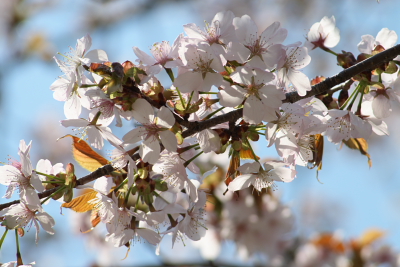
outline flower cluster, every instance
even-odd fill
[[[21,201],[0,211],[1,223],[9,229],[21,229],[33,223],[39,232],[39,222],[47,233],[53,234],[54,221],[43,209],[42,204],[50,198],[58,199],[63,196],[63,207],[80,212],[91,212],[91,226],[105,223],[107,231],[106,241],[117,247],[130,245],[137,241],[144,240],[153,245],[159,245],[165,235],[172,235],[172,246],[178,240],[199,240],[205,236],[208,216],[205,211],[207,197],[213,197],[213,190],[218,186],[202,182],[210,173],[203,174],[193,160],[203,153],[222,154],[229,149],[230,163],[224,181],[225,191],[238,192],[238,202],[227,202],[219,216],[223,223],[222,238],[236,240],[241,251],[247,256],[260,251],[272,257],[292,245],[281,237],[292,230],[294,215],[273,196],[271,189],[276,189],[275,182],[291,182],[296,176],[296,166],[320,167],[322,159],[322,141],[325,137],[332,143],[364,142],[372,134],[389,134],[384,120],[391,114],[391,100],[400,101],[397,60],[388,62],[370,72],[362,72],[345,84],[319,95],[313,94],[312,85],[325,80],[322,76],[311,80],[301,71],[311,62],[310,50],[320,48],[336,55],[340,66],[347,68],[362,60],[392,47],[397,41],[396,33],[385,28],[375,38],[366,34],[358,46],[360,53],[357,59],[350,53],[337,54],[330,49],[338,44],[340,36],[333,17],[326,17],[311,27],[305,43],[283,44],[289,32],[276,21],[261,31],[249,16],[235,17],[231,11],[219,12],[204,30],[194,24],[183,25],[186,35],[180,34],[172,46],[166,41],[153,44],[150,55],[134,46],[136,62],[110,62],[104,50],[89,50],[92,42],[89,34],[78,40],[76,47],[61,59],[54,58],[63,73],[50,87],[56,100],[65,101],[64,112],[66,119],[61,121],[61,126],[79,128],[80,136],[74,145],[88,141],[91,147],[101,150],[107,140],[114,148],[110,162],[114,171],[97,179],[93,186],[83,195],[73,198],[72,188],[83,185],[75,178],[72,163],[63,169],[62,164],[53,165],[47,160],[40,160],[35,171],[28,156],[31,145],[21,141],[19,151],[21,161],[0,167],[0,183],[8,186],[7,199],[18,187]],[[269,148],[274,146],[279,158],[271,160],[260,160],[252,146],[264,135]],[[116,127],[121,127],[125,121],[136,121],[135,126],[121,137],[116,136],[109,126],[115,121]],[[88,146],[84,150],[89,160],[108,163]],[[169,76],[172,83],[166,87],[156,77],[163,69]],[[53,189],[58,189],[41,202],[36,192]],[[297,94],[301,100],[290,104],[286,96]],[[304,245],[299,253],[317,253]],[[256,201],[259,208],[257,212],[249,208]],[[85,162],[75,155],[79,163],[85,167]],[[340,90],[338,100],[331,95]],[[264,240],[259,245],[255,240]]]

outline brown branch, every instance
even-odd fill
[[[283,102],[288,103],[293,103],[305,98],[328,92],[331,88],[344,82],[350,79],[354,76],[364,71],[368,71],[372,70],[380,65],[393,59],[400,54],[400,44],[395,46],[354,65],[333,76],[326,79],[318,84],[312,86],[312,90],[307,92],[306,96],[299,96],[297,92],[287,93],[286,98]],[[179,123],[187,128],[181,135],[185,138],[201,131],[225,122],[234,122],[243,116],[243,109],[238,109],[227,113],[204,121],[196,122],[189,122],[176,115],[175,117],[178,122]],[[90,182],[102,176],[111,174],[114,169],[110,164],[104,166],[89,174],[77,180],[77,185],[82,185]],[[41,199],[49,196],[56,191],[60,187],[57,187],[38,194],[39,198]],[[12,205],[21,202],[18,200],[3,204],[0,204],[0,211]],[[156,105],[156,103],[149,98],[145,97],[147,101],[151,100],[151,104]]]

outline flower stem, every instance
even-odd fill
[[[174,76],[173,72],[171,68],[165,68],[166,71],[172,82],[174,82]]]
[[[213,116],[217,113],[225,108],[226,107],[222,107],[218,109],[211,113],[202,120],[207,120]]]
[[[326,47],[320,47],[321,49],[336,56],[337,56],[339,55],[330,49]]]
[[[186,167],[195,159],[200,156],[203,152],[202,150],[201,152],[196,155],[184,163],[184,167]]]
[[[40,175],[42,175],[48,178],[60,181],[64,182],[63,181],[63,180],[59,178],[59,177],[44,173],[40,172],[35,170],[36,173]],[[47,182],[47,183],[51,182],[55,182],[56,181],[42,181],[42,183],[46,183]]]
[[[15,229],[16,244],[17,250],[17,255],[16,253],[17,259],[17,266],[22,265],[23,265],[22,256],[21,257],[19,242],[18,229]]]
[[[255,153],[247,137],[245,140],[247,144],[253,155],[254,160],[257,162],[259,162]]]
[[[64,184],[63,186],[62,186],[49,196],[45,198],[45,199],[41,201],[41,204],[43,204],[52,197],[58,193],[64,190],[66,187]]]
[[[353,98],[355,99],[356,96],[358,91],[359,91],[360,83],[359,83],[356,88],[352,93],[351,95],[340,108],[340,110],[344,110],[344,109],[351,100],[353,101],[351,102],[354,102]]]
[[[1,248],[6,236],[8,232],[8,229],[6,228],[4,233],[3,234],[1,239],[0,240],[0,250],[1,252]]]
[[[123,186],[127,183],[128,179],[129,178],[125,178],[116,188],[115,187],[113,191],[116,192]]]

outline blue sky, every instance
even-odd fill
[[[290,184],[279,184],[277,193],[282,195],[282,200],[292,206],[297,214],[301,208],[301,203],[305,203],[310,207],[319,204],[331,214],[337,214],[331,225],[319,225],[318,218],[314,225],[303,225],[296,230],[302,233],[311,234],[313,229],[326,230],[340,229],[346,238],[358,236],[368,228],[376,227],[388,232],[385,241],[400,251],[400,231],[397,224],[400,220],[399,201],[400,176],[398,170],[400,130],[396,123],[396,116],[400,115],[397,104],[394,114],[388,121],[392,136],[370,139],[370,152],[373,162],[373,168],[369,169],[366,157],[357,152],[326,143],[322,170],[319,175],[321,183],[317,181],[315,171],[299,168],[297,178]],[[9,155],[18,160],[17,150],[20,139],[33,140],[32,158],[35,163],[39,159],[41,148],[35,141],[32,131],[53,131],[61,136],[71,132],[59,125],[59,120],[63,119],[63,104],[54,100],[48,86],[61,74],[55,63],[42,62],[37,56],[21,63],[9,59],[9,66],[3,66],[1,85],[3,89],[2,96],[0,128],[2,133],[0,143],[0,161],[6,162]],[[105,49],[111,61],[136,60],[131,47],[136,46],[145,51],[155,42],[166,40],[172,42],[183,30],[182,25],[193,22],[202,27],[204,20],[211,21],[212,16],[202,18],[192,11],[197,8],[190,4],[180,4],[162,5],[147,14],[125,19],[111,26],[107,29],[90,32],[93,39],[93,48]],[[338,1],[330,8],[324,5],[317,4],[312,12],[304,20],[296,21],[289,17],[282,15],[287,20],[281,21],[282,26],[290,30],[286,44],[304,40],[308,28],[324,16],[335,15],[341,34],[341,42],[333,49],[338,52],[342,49],[357,53],[357,44],[364,33],[376,36],[379,30],[385,27],[400,33],[400,26],[397,22],[400,3],[395,0],[383,0],[378,4],[372,0],[362,1]],[[33,247],[34,228],[24,237],[28,242],[23,243],[24,260],[28,262],[36,260],[39,266],[47,266],[56,260],[59,266],[87,266],[99,255],[84,246],[84,237],[69,232],[70,212],[65,210],[60,216],[59,203],[55,202],[45,209],[56,219],[56,235],[48,240],[49,236],[42,233],[39,245]],[[69,46],[75,46],[76,40],[87,33],[79,24],[84,14],[80,13],[81,3],[76,1],[61,1],[52,8],[37,14],[19,27],[17,38],[22,42],[26,35],[34,31],[43,31],[54,44],[56,51],[66,52]],[[329,76],[337,73],[341,69],[335,65],[335,58],[320,51],[311,51],[312,60],[310,67],[304,71],[310,78],[319,75]],[[128,265],[156,264],[160,261],[154,256],[153,249],[140,245],[132,248],[129,257],[124,261],[119,261],[115,264]],[[278,8],[274,6],[266,7],[275,1],[256,1],[260,11],[256,18],[267,26],[279,18]],[[2,261],[14,260],[14,241],[11,234],[6,241],[6,246],[0,255]],[[265,143],[256,148],[267,156],[276,156],[274,149],[266,149]],[[57,141],[48,139],[48,145],[65,149],[67,141]],[[125,256],[125,248],[112,250],[118,260]],[[1,44],[0,57],[7,59],[7,47]],[[235,255],[231,245],[228,255]],[[187,253],[192,249],[187,247],[181,249]],[[79,169],[80,174],[85,175],[86,171]],[[5,188],[1,187],[0,194],[4,194]],[[53,251],[48,257],[48,251]],[[116,132],[123,134],[123,130]]]

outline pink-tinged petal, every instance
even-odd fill
[[[78,119],[82,109],[80,101],[80,97],[76,94],[74,94],[65,102],[64,107],[64,115],[65,115],[67,119]]]
[[[180,75],[176,78],[174,82],[174,86],[178,88],[182,93],[190,93],[194,91],[197,91],[200,86],[203,82],[203,79],[201,73],[188,71]]]
[[[166,149],[171,152],[175,152],[177,149],[177,141],[176,137],[174,133],[168,130],[164,130],[166,131],[160,131],[159,133],[160,139],[165,148]]]
[[[124,143],[128,143],[133,144],[140,141],[144,139],[147,134],[147,131],[145,127],[140,126],[130,131],[123,136],[123,139]]]
[[[172,127],[175,123],[175,119],[172,112],[166,107],[162,106],[157,115],[156,124],[157,125],[168,129]]]
[[[256,176],[252,174],[245,174],[237,177],[228,185],[228,189],[231,191],[236,191],[244,189],[249,187],[253,182],[256,178]]]
[[[40,224],[45,231],[50,234],[54,234],[55,233],[53,227],[55,225],[55,221],[54,220],[48,213],[44,212],[39,212],[35,215],[39,222]]]
[[[263,104],[256,96],[252,95],[250,95],[246,100],[244,104],[243,111],[243,119],[251,124],[257,124],[261,122],[264,117],[264,110],[265,108]]]
[[[133,110],[133,116],[135,120],[136,120],[143,125],[152,123],[154,120],[154,110],[152,106],[145,100],[141,98],[140,98],[136,100],[132,106]]]
[[[307,91],[309,91],[311,90],[311,86],[309,78],[303,73],[299,71],[290,70],[288,73],[288,78],[295,88],[300,96],[305,96]]]
[[[252,162],[254,163],[246,163],[237,168],[242,173],[246,174],[257,173],[260,171],[260,163],[256,162]]]
[[[151,164],[155,164],[159,158],[160,156],[160,145],[158,139],[153,136],[145,140],[140,147],[139,152],[140,155],[143,161]]]
[[[88,126],[89,122],[87,120],[83,119],[69,119],[65,120],[61,120],[60,122],[62,126],[67,127],[84,127]]]
[[[152,230],[145,228],[137,228],[136,231],[137,234],[148,241],[149,243],[153,245],[157,245],[161,240],[161,236],[159,234]]]
[[[103,50],[99,49],[95,49],[90,51],[85,55],[85,58],[88,58],[90,61],[91,62],[97,63],[104,62],[108,61],[108,57],[107,53]]]
[[[133,48],[135,54],[142,63],[146,65],[152,65],[157,63],[155,59],[143,51],[141,50],[137,47],[133,47]]]

